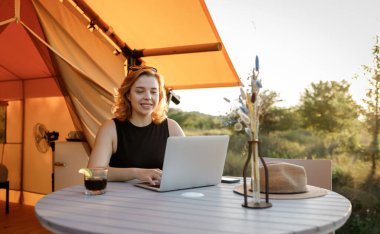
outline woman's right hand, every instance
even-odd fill
[[[152,185],[156,185],[160,184],[161,177],[162,173],[162,170],[158,169],[150,169],[136,168],[135,175],[136,179],[140,179],[139,180],[148,182]]]

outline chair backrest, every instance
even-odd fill
[[[332,190],[332,167],[331,160],[327,160],[323,159],[319,160],[314,160],[294,159],[272,158],[270,158],[264,157],[265,162],[275,161],[279,161],[294,164],[299,165],[304,167],[306,172],[308,184],[311,185],[323,188],[330,190]]]

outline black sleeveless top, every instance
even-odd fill
[[[156,124],[152,123],[143,127],[137,127],[127,120],[122,122],[115,118],[114,121],[116,126],[117,136],[117,150],[111,157],[109,165],[111,167],[125,168],[129,167],[146,168],[158,168],[162,169],[166,145],[167,139],[169,137],[169,133],[167,119],[160,124]]]

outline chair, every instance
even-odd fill
[[[331,160],[324,160],[326,159],[318,160],[311,160],[295,159],[273,158],[264,157],[265,162],[277,161],[289,163],[299,165],[304,167],[306,172],[308,184],[314,186],[320,187],[325,189],[332,190],[332,165]]]
[[[320,160],[316,160],[294,159],[274,158],[262,157],[266,162],[277,161],[289,163],[302,166],[305,168],[308,184],[314,186],[324,188],[332,191],[332,165],[331,160],[322,159]],[[333,234],[336,232],[332,232],[328,234]]]
[[[0,188],[5,188],[6,190],[6,204],[5,211],[7,215],[9,212],[9,187],[8,174],[8,170],[6,166],[4,164],[0,163]]]
[[[9,181],[3,181],[5,182],[0,182],[0,188],[5,188],[6,190],[6,200],[5,213],[8,214],[9,212]]]

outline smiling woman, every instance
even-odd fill
[[[168,136],[184,136],[182,129],[174,120],[167,118],[167,102],[163,76],[159,74],[155,68],[143,66],[130,67],[127,75],[118,89],[113,110],[115,118],[105,122],[99,130],[96,137],[95,145],[91,153],[88,167],[109,167],[108,176],[108,181],[125,181],[133,179],[137,179],[155,184],[160,181],[166,143]]]

